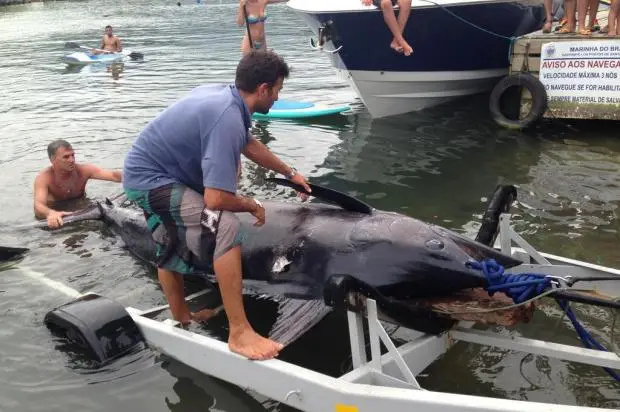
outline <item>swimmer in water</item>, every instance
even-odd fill
[[[47,150],[51,165],[40,172],[37,176],[34,183],[34,213],[37,218],[46,219],[50,228],[57,228],[63,225],[63,216],[71,214],[68,212],[55,210],[49,207],[53,202],[80,198],[84,196],[87,182],[91,179],[118,182],[122,181],[122,172],[103,169],[93,164],[78,164],[75,160],[75,154],[70,143],[64,140],[57,140],[50,143]]]

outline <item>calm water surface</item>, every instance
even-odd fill
[[[289,410],[281,405],[199,373],[190,368],[146,350],[99,370],[63,349],[42,324],[44,313],[69,299],[25,275],[33,270],[81,291],[93,290],[140,308],[165,303],[154,274],[122,249],[118,239],[97,221],[52,232],[38,230],[16,231],[10,226],[32,221],[32,182],[37,172],[48,164],[44,147],[53,139],[66,138],[74,144],[79,159],[118,169],[135,135],[161,110],[199,84],[233,80],[243,29],[234,25],[237,3],[215,1],[204,4],[127,0],[122,2],[99,0],[74,2],[52,2],[0,8],[0,126],[1,244],[22,245],[33,249],[18,268],[3,271],[0,280],[0,410],[38,411],[103,410],[195,411],[200,410],[242,411]],[[474,236],[487,197],[499,182],[518,185],[519,199],[514,218],[517,230],[543,251],[620,268],[617,209],[620,202],[620,143],[616,124],[601,124],[549,122],[525,134],[500,129],[488,118],[486,95],[423,112],[374,121],[362,109],[351,115],[309,122],[262,122],[255,125],[255,133],[274,151],[316,182],[356,196],[379,208],[406,213]],[[620,386],[598,368],[475,345],[459,344],[419,378],[427,389],[571,404],[620,408]],[[293,70],[281,97],[360,105],[350,88],[335,76],[326,57],[308,48],[309,30],[283,5],[269,6],[268,43],[291,63]],[[332,316],[283,353],[281,357],[335,375],[345,373],[350,364],[343,316]],[[127,48],[145,53],[144,62],[126,62],[123,67],[68,70],[61,62],[67,40],[97,46],[104,26],[111,23]],[[498,332],[579,344],[567,321],[558,324],[559,312],[552,305],[541,310],[530,324]],[[266,172],[247,162],[244,166],[243,192],[266,198],[284,198],[292,194],[264,183]],[[600,310],[580,309],[580,320],[607,345],[612,318]],[[253,323],[265,323],[275,310],[268,303],[247,302]],[[118,185],[94,181],[88,185],[88,198],[99,199],[118,192]],[[225,336],[225,320],[219,319],[209,330],[215,336]],[[618,285],[601,285],[606,293],[620,295]]]

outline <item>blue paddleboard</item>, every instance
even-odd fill
[[[64,56],[63,58],[64,62],[70,65],[85,65],[99,63],[109,63],[122,60],[132,52],[128,50],[123,50],[122,52],[116,53],[110,53],[92,54],[88,52],[81,51],[72,53]]]
[[[277,100],[267,114],[256,113],[252,114],[254,119],[272,119],[276,118],[283,119],[300,119],[337,114],[348,110],[351,108],[347,105],[335,106],[330,106],[322,104],[316,104],[311,102],[307,102],[287,100]]]

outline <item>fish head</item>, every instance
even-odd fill
[[[463,289],[487,286],[486,276],[478,270],[470,267],[470,263],[493,258],[500,264],[508,268],[523,263],[489,247],[443,227],[395,213],[377,213],[355,225],[349,236],[350,245],[355,252],[349,258],[349,266],[355,268],[352,275],[384,295],[399,299],[445,296]],[[345,269],[341,265],[340,274]]]
[[[331,269],[323,288],[324,300],[328,306],[356,311],[360,309],[360,298],[372,298],[377,302],[380,312],[399,324],[430,333],[437,333],[453,322],[430,310],[427,303],[435,298],[447,297],[467,289],[484,287],[489,285],[485,274],[469,265],[473,262],[492,259],[507,268],[523,263],[489,247],[443,227],[398,214],[380,212],[359,221],[349,234],[349,253],[342,253]]]

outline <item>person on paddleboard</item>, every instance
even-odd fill
[[[122,51],[121,39],[113,34],[113,30],[111,25],[107,25],[105,28],[105,32],[99,49],[93,49],[92,52],[93,54],[108,53],[117,53]]]
[[[66,211],[58,211],[48,207],[55,202],[84,197],[86,185],[89,179],[119,182],[123,179],[121,171],[106,170],[92,164],[78,164],[75,160],[75,154],[70,143],[64,140],[55,140],[49,144],[47,150],[51,165],[40,172],[36,177],[34,183],[34,213],[37,218],[46,219],[50,228],[57,228],[63,225],[63,217],[71,213]]]
[[[287,0],[240,0],[236,20],[238,26],[246,25],[245,34],[241,43],[241,48],[242,54],[246,54],[253,50],[266,50],[266,46],[265,23],[267,19],[267,15],[266,8],[268,4],[280,3]]]

